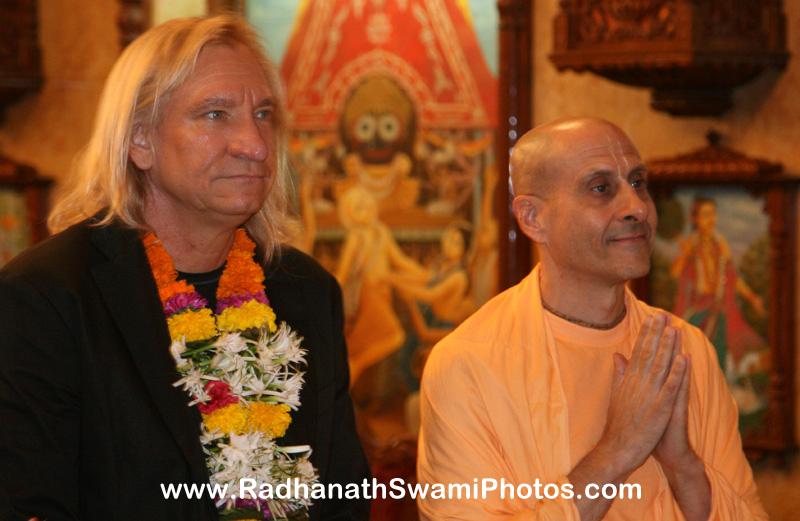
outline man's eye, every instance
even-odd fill
[[[258,110],[255,114],[256,119],[262,120],[266,120],[270,119],[271,115],[272,115],[273,111],[272,109],[261,109],[263,110]]]
[[[607,184],[599,184],[591,187],[591,191],[598,193],[604,193],[608,191],[609,185]]]
[[[631,182],[631,186],[635,188],[636,189],[642,189],[647,187],[647,180],[645,179],[636,179]]]
[[[211,120],[218,120],[222,118],[224,114],[223,111],[218,110],[214,110],[206,113],[204,115],[205,118]]]

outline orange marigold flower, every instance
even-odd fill
[[[247,425],[248,411],[242,403],[236,403],[218,409],[211,413],[202,415],[204,425],[211,431],[218,430],[224,433],[229,434],[233,433],[238,434],[242,434],[246,431]]]
[[[166,302],[172,297],[177,294],[184,293],[191,293],[194,291],[192,286],[191,286],[183,280],[177,280],[166,285],[158,284],[159,288],[159,296],[162,302],[162,304]]]
[[[167,323],[170,334],[171,340],[179,340],[184,337],[186,342],[191,342],[211,338],[217,335],[218,333],[214,317],[210,309],[206,308],[198,310],[190,310],[167,317]]]

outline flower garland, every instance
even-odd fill
[[[208,308],[208,302],[186,281],[178,280],[178,273],[167,251],[152,232],[143,238],[146,254],[157,285],[171,340],[170,352],[182,377],[173,385],[182,387],[191,397],[190,406],[197,405],[202,415],[201,439],[212,486],[228,487],[229,496],[217,499],[221,520],[244,519],[269,520],[306,518],[310,500],[302,497],[287,499],[236,498],[240,480],[247,477],[274,488],[288,479],[312,487],[318,476],[309,460],[310,446],[279,447],[275,440],[284,435],[291,421],[290,411],[300,407],[299,393],[304,382],[305,349],[299,347],[302,340],[284,321],[279,326],[265,293],[263,269],[254,261],[255,245],[243,229],[237,229],[217,290],[216,314]]]

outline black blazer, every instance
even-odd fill
[[[198,436],[200,417],[196,409],[188,407],[186,392],[171,385],[179,378],[168,350],[170,341],[156,288],[137,232],[118,225],[91,227],[84,221],[19,255],[0,272],[0,521],[37,517],[53,520],[215,520],[218,516],[211,500],[163,500],[160,483],[207,483],[208,476]],[[306,381],[301,393],[302,404],[281,444],[310,444],[313,448],[312,460],[323,483],[361,482],[370,473],[356,433],[350,397],[340,289],[334,278],[308,256],[287,247],[266,269],[266,292],[279,320],[287,322],[305,338],[303,345],[308,349]],[[313,520],[368,519],[369,501],[317,501],[310,514]]]

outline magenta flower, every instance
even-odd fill
[[[218,300],[216,308],[216,313],[219,314],[224,310],[230,307],[238,308],[245,303],[251,300],[255,300],[264,304],[269,305],[269,302],[264,292],[263,291],[256,293],[246,293],[239,295],[233,295]]]
[[[207,306],[208,302],[198,293],[194,291],[190,293],[178,293],[169,298],[164,305],[164,311],[167,316],[171,316],[188,308],[196,309],[201,309]]]

